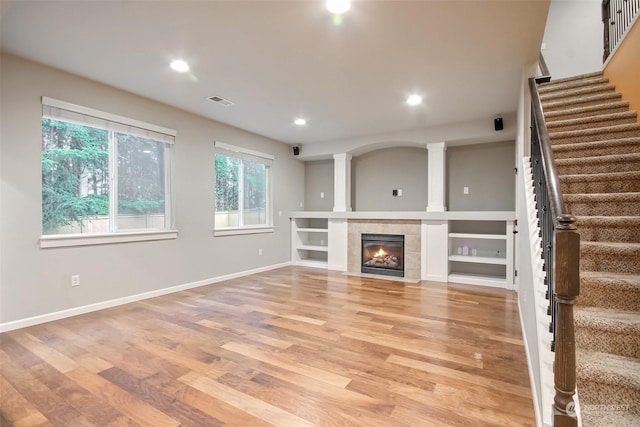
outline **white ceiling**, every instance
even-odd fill
[[[523,66],[538,57],[549,0],[401,1],[355,1],[340,25],[335,25],[322,0],[272,1],[56,1],[2,0],[1,37],[2,50],[190,111],[265,136],[291,144],[311,144],[414,130],[495,117],[516,111]],[[167,66],[174,58],[183,58],[191,64],[191,75],[177,74]],[[403,101],[413,92],[423,95],[424,105],[409,108]],[[204,99],[215,94],[236,103],[225,108]],[[308,126],[296,127],[292,121],[300,115],[308,119]]]

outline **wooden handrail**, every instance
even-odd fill
[[[540,52],[538,60],[538,65],[540,69],[542,77],[535,78],[537,82],[545,81],[549,81],[551,79],[551,75],[548,68],[547,64],[542,53],[543,52]]]
[[[543,176],[536,177],[536,197],[538,205],[543,245],[543,255],[547,277],[548,295],[550,303],[549,309],[552,319],[550,331],[554,334],[551,350],[555,352],[554,371],[554,381],[555,393],[553,405],[553,425],[557,427],[577,427],[577,419],[573,397],[576,389],[576,363],[573,306],[575,299],[579,292],[580,238],[575,224],[576,218],[566,210],[555,165],[549,136],[537,87],[538,82],[550,80],[550,76],[546,76],[542,79],[531,78],[529,82],[532,104],[532,145],[535,145],[535,161],[542,164],[533,169]]]

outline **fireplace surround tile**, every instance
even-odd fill
[[[361,273],[361,236],[364,233],[377,234],[401,234],[405,236],[405,279],[420,280],[421,268],[421,222],[413,220],[348,220],[348,260],[347,268],[350,273]]]

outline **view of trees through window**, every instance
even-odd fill
[[[44,234],[65,234],[107,232],[126,229],[162,229],[165,225],[165,159],[165,144],[155,140],[47,118],[42,118],[42,221]],[[113,182],[117,183],[116,188],[112,188]]]
[[[262,163],[220,154],[215,154],[215,169],[216,173],[215,186],[216,219],[215,224],[216,228],[224,228],[257,225],[265,225],[267,221],[266,213],[268,189],[267,166]]]

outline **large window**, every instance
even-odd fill
[[[215,142],[215,226],[216,232],[221,231],[241,230],[252,231],[266,231],[271,226],[270,195],[270,169],[272,164],[273,156],[221,143]]]
[[[172,229],[171,200],[171,149],[174,139],[175,131],[43,97],[42,140],[42,222],[44,238],[48,236],[82,236],[166,231]]]

